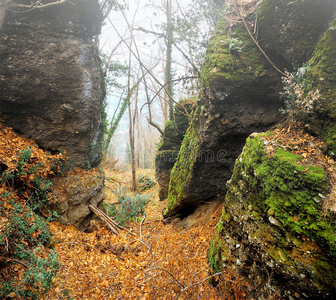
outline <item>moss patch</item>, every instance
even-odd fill
[[[169,187],[169,191],[167,203],[167,209],[164,213],[165,218],[166,217],[170,216],[178,205],[180,200],[183,199],[188,180],[191,175],[191,171],[197,159],[200,145],[199,140],[198,134],[199,128],[199,107],[193,114],[191,118],[191,123],[184,137],[178,156],[177,160],[172,170],[171,175]]]
[[[246,31],[244,27],[240,27],[235,28],[233,33],[227,30],[225,21],[220,21],[217,27],[214,35],[207,47],[207,51],[206,60],[202,68],[201,75],[201,80],[204,87],[215,88],[220,90],[222,86],[229,86],[246,81],[254,79],[265,74],[265,71],[263,67],[264,62],[261,54],[258,50]],[[237,41],[242,42],[238,52],[234,47],[232,47],[230,52],[230,44],[233,41]]]
[[[248,245],[248,254],[256,260],[261,259],[260,263],[264,266],[277,264],[276,272],[285,278],[288,274],[305,290],[313,285],[315,290],[336,289],[336,275],[334,271],[336,263],[335,231],[336,227],[335,217],[322,210],[323,197],[329,193],[329,185],[327,173],[324,169],[299,155],[286,151],[276,144],[276,136],[272,142],[273,134],[267,133],[268,139],[262,134],[248,138],[242,153],[236,162],[233,174],[228,189],[221,218],[217,225],[217,231],[218,237],[211,246],[208,255],[208,259],[210,267],[217,271],[216,267],[223,263],[223,257],[229,253],[233,264],[236,259],[241,260],[243,256],[231,251],[228,245],[230,239],[239,240],[241,245]],[[256,244],[256,254],[251,251]],[[217,253],[214,249],[214,244],[218,246]],[[272,284],[278,285],[282,283],[276,282]],[[221,262],[215,260],[221,258]]]
[[[308,238],[315,241],[329,249],[330,253],[336,256],[335,237],[335,224],[330,220],[330,216],[325,215],[322,211],[321,196],[327,196],[329,187],[328,180],[325,170],[314,165],[307,165],[302,162],[302,157],[295,155],[288,151],[278,148],[275,154],[271,157],[265,156],[264,145],[264,141],[259,138],[248,138],[245,149],[241,158],[242,162],[241,167],[237,169],[244,174],[243,177],[250,187],[257,190],[255,199],[265,199],[260,203],[253,202],[265,211],[272,209],[275,219],[279,221],[287,229],[295,233],[304,235]],[[238,178],[243,176],[240,174],[238,175],[236,170],[235,174]]]
[[[309,79],[313,81],[315,86],[319,89],[321,96],[317,106],[317,113],[311,116],[307,121],[310,130],[315,134],[322,138],[327,144],[328,150],[336,153],[336,74],[336,17],[330,27],[322,37],[315,48],[312,58],[309,60],[310,70]]]

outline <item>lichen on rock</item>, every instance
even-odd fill
[[[58,221],[65,225],[73,225],[82,231],[86,227],[94,215],[88,206],[92,205],[100,208],[105,197],[105,194],[103,189],[104,185],[104,176],[99,171],[95,170],[85,171],[81,170],[77,170],[74,172],[70,172],[63,176],[53,178],[54,190],[54,194],[59,201],[55,207],[55,209],[59,216]]]

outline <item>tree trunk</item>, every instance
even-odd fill
[[[167,84],[167,88],[166,92],[165,99],[168,99],[169,105],[169,119],[173,121],[173,109],[172,88],[172,75],[171,71],[172,67],[172,54],[173,38],[172,17],[172,11],[171,0],[167,0],[166,3],[166,7],[167,27],[166,31],[167,39],[166,60],[165,77],[165,84]]]

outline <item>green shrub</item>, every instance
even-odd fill
[[[148,176],[145,176],[141,175],[139,179],[140,185],[139,191],[140,189],[140,191],[144,191],[149,189],[155,185],[154,181]]]
[[[11,276],[7,276],[1,285],[0,292],[0,298],[4,298],[13,292],[17,295],[26,299],[39,299],[42,294],[51,288],[52,284],[52,280],[56,275],[59,264],[57,260],[57,256],[55,252],[44,247],[44,246],[52,237],[45,219],[35,213],[32,209],[19,199],[12,193],[5,192],[0,195],[0,217],[7,221],[5,226],[0,232],[0,262],[1,268],[9,268],[13,265],[18,264],[25,266],[25,270],[21,279]]]
[[[123,191],[116,193],[118,200],[118,204],[110,204],[108,203],[104,205],[108,215],[112,217],[116,221],[117,221],[119,225],[124,225],[129,221],[139,216],[144,215],[145,211],[145,205],[153,198],[149,195],[138,194],[134,195],[127,194],[125,190],[121,190]]]
[[[60,156],[53,156],[33,146],[29,146],[12,154],[13,160],[16,164],[3,165],[0,175],[0,269],[3,276],[0,285],[0,298],[39,299],[52,287],[52,280],[56,275],[59,265],[56,253],[45,246],[53,239],[47,222],[56,215],[47,210],[48,206],[53,203],[53,197],[50,197],[52,190],[51,176],[59,172],[65,160]],[[14,266],[19,266],[21,272],[14,272]],[[40,212],[49,214],[47,220]]]

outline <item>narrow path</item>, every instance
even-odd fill
[[[216,289],[209,285],[206,279],[209,275],[206,254],[221,212],[219,207],[206,224],[201,224],[181,231],[176,224],[169,224],[165,225],[162,221],[162,211],[165,205],[156,198],[148,204],[146,211],[146,219],[141,223],[135,221],[128,225],[138,238],[123,232],[121,237],[113,236],[105,227],[100,227],[92,233],[81,233],[72,226],[68,227],[55,223],[51,223],[51,229],[57,242],[55,246],[61,266],[59,271],[60,277],[55,280],[55,286],[45,299],[166,299],[221,299]],[[157,194],[158,187],[154,187],[148,192]]]

